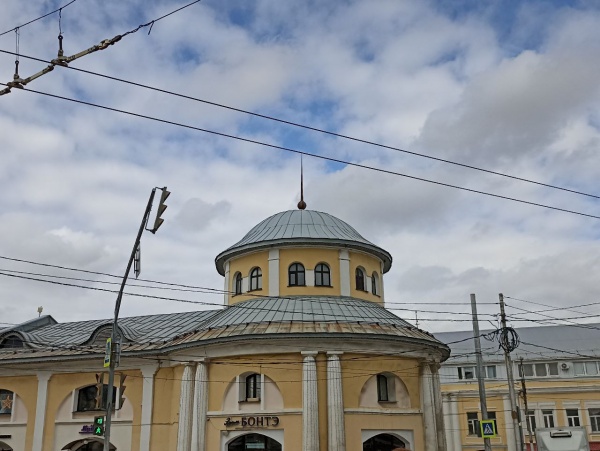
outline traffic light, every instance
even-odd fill
[[[99,436],[103,436],[105,431],[105,426],[104,428],[105,421],[105,417],[103,416],[97,416],[95,417],[94,418],[94,435]]]
[[[163,186],[159,204],[158,207],[156,217],[153,228],[150,231],[155,234],[164,221],[161,217],[167,207],[164,203],[171,193],[167,189],[167,188]]]
[[[121,409],[125,401],[124,394],[126,387],[124,384],[127,375],[121,373],[120,377],[119,396],[118,405],[118,409]]]

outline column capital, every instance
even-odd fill
[[[339,356],[345,353],[342,351],[328,351],[326,352],[328,357],[333,356]]]
[[[210,360],[210,359],[206,357],[202,357],[195,360],[194,363],[204,363],[204,364],[209,362]]]
[[[301,355],[302,355],[306,357],[315,357],[318,353],[318,351],[301,351]]]
[[[49,381],[53,374],[52,372],[48,371],[40,371],[36,373],[36,374],[38,381],[45,382]]]

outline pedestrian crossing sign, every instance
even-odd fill
[[[496,424],[496,420],[492,419],[490,420],[483,420],[480,422],[481,432],[481,436],[484,438],[495,438],[497,435]]]

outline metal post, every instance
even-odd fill
[[[481,348],[479,327],[478,323],[476,301],[475,294],[471,294],[470,297],[471,301],[473,329],[477,366],[477,375],[479,390],[481,410],[482,412],[482,419],[487,421],[488,417],[486,398],[484,378],[482,356]],[[488,438],[484,438],[484,445],[485,451],[492,451],[490,439]]]
[[[137,250],[139,246],[142,234],[146,226],[151,209],[156,189],[154,188],[151,193],[133,248],[120,288],[115,305],[114,316],[111,337],[111,346],[108,387],[107,385],[106,418],[104,440],[104,451],[110,451],[111,415],[112,417],[113,403],[114,378],[117,356],[115,351],[121,347],[117,343],[121,339],[117,332],[118,326],[118,317],[123,293]]]
[[[508,340],[508,336],[506,333],[506,327],[507,329],[504,299],[502,292],[499,297],[501,316],[502,331],[503,330],[501,345],[504,351],[505,363],[507,374],[507,380],[508,384],[511,409],[511,414],[515,439],[515,449],[524,451],[521,434],[520,433],[518,416],[516,402],[516,398],[514,386],[514,382],[513,365],[510,354],[510,350]]]
[[[519,369],[520,373],[522,389],[522,393],[524,402],[525,418],[528,432],[529,444],[529,451],[534,451],[533,442],[533,435],[530,422],[527,417],[528,411],[528,404],[526,386],[525,378],[523,368],[523,359],[521,356]]]

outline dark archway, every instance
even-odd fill
[[[394,451],[398,449],[406,449],[406,443],[394,436],[390,434],[379,434],[369,439],[363,443],[363,451]]]
[[[94,437],[89,437],[91,438],[82,439],[71,442],[61,449],[63,450],[78,451],[103,451],[103,439],[98,438]],[[116,451],[117,448],[111,443],[110,448],[111,451]]]
[[[0,451],[13,451],[13,448],[9,446],[9,445],[4,442],[0,441]]]
[[[275,440],[263,435],[262,434],[251,434],[247,434],[239,437],[228,444],[228,451],[242,451],[251,450],[274,451],[281,451],[282,447],[280,443]]]

